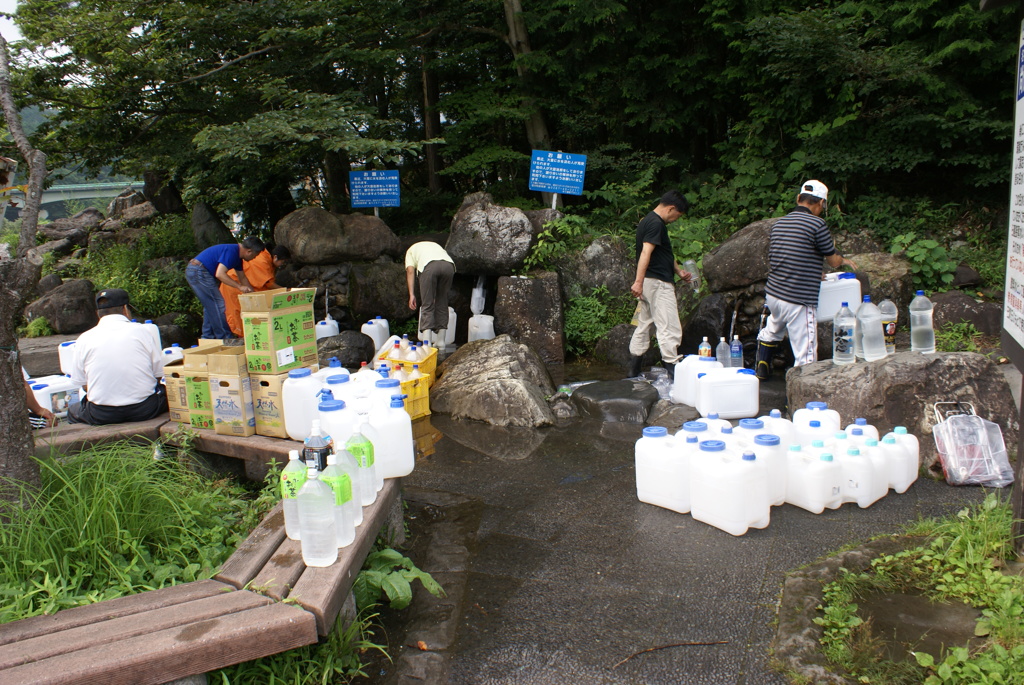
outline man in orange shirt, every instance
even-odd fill
[[[243,271],[254,291],[263,291],[278,288],[275,279],[276,271],[287,263],[291,259],[290,251],[282,245],[278,245],[271,250],[264,250],[251,260],[243,262]],[[239,290],[221,283],[220,291],[225,303],[225,314],[228,325],[234,336],[239,338],[243,337],[242,319],[240,315]],[[227,275],[234,280],[238,281],[236,273],[232,268]]]

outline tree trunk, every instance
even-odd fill
[[[428,67],[427,57],[424,53],[421,57],[421,67],[424,104],[423,113],[425,139],[430,140],[440,137],[441,127],[440,113],[437,107],[439,95],[436,75]],[[438,194],[441,190],[441,185],[439,173],[441,169],[439,156],[436,144],[426,144],[425,149],[427,171],[428,189],[431,194]]]
[[[43,260],[30,249],[35,248],[38,217],[46,171],[46,155],[32,147],[23,129],[11,88],[8,44],[0,34],[0,102],[9,131],[27,165],[29,173],[25,207],[23,212],[17,259],[0,261],[0,321],[5,322],[0,328],[0,424],[6,428],[5,440],[0,440],[0,476],[34,485],[39,484],[39,467],[32,458],[34,450],[32,432],[28,418],[24,381],[21,372],[14,322],[19,318],[27,296],[38,281]],[[7,486],[0,489],[0,497],[11,498],[16,494]]]
[[[343,151],[327,151],[324,156],[323,165],[325,187],[325,209],[336,214],[348,213],[348,171],[350,167],[347,152]]]
[[[507,42],[513,54],[514,63],[524,92],[523,103],[529,111],[529,115],[525,122],[527,140],[533,150],[550,150],[550,140],[545,118],[533,98],[529,96],[529,76],[521,58],[531,53],[531,49],[520,0],[503,0],[504,8],[508,30]],[[546,207],[551,205],[552,194],[546,192],[541,194]]]

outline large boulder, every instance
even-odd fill
[[[1002,328],[1003,312],[1001,304],[978,300],[960,291],[952,290],[944,293],[936,293],[930,297],[934,305],[933,314],[933,321],[936,331],[948,323],[955,324],[966,322],[974,325],[977,330],[987,335],[998,336]]]
[[[545,363],[564,363],[564,321],[559,284],[559,275],[554,272],[542,272],[526,277],[502,277],[498,279],[497,296],[494,308],[495,330],[498,334],[508,333],[515,341],[525,343],[537,352]]]
[[[862,285],[862,294],[870,294],[872,303],[878,304],[886,299],[892,300],[901,314],[906,312],[910,302],[914,295],[913,274],[909,261],[900,256],[882,252],[849,255],[849,258],[857,264],[856,273]]]
[[[109,219],[118,219],[127,208],[147,202],[145,195],[140,191],[129,188],[126,188],[108,204],[106,214]]]
[[[204,202],[198,202],[193,208],[191,215],[191,226],[196,247],[199,252],[215,245],[235,242],[235,238],[214,209],[208,204]]]
[[[346,261],[371,261],[385,254],[396,256],[400,254],[401,241],[382,220],[373,216],[359,214],[338,216],[318,207],[305,207],[288,214],[277,223],[274,233],[276,243],[285,246],[291,251],[293,259],[304,264],[333,264]]]
[[[522,210],[493,204],[491,196],[486,193],[475,193],[466,197],[460,209],[452,221],[446,249],[454,261],[459,272],[488,275],[508,275],[522,268],[534,241],[533,224]]]
[[[373,362],[375,351],[373,339],[359,331],[341,331],[338,335],[321,338],[317,342],[319,363],[322,368],[328,366],[330,358],[334,357],[338,358],[342,366],[351,369],[358,369],[362,362]]]
[[[152,222],[160,213],[153,204],[147,201],[127,208],[122,212],[119,218],[122,225],[134,228],[145,226]]]
[[[555,418],[545,398],[553,394],[555,389],[552,380],[538,355],[526,345],[516,343],[506,334],[490,340],[480,341],[465,344],[443,362],[438,372],[439,378],[430,391],[431,411],[449,414],[456,419],[475,419],[492,425],[505,426],[537,427],[554,424]]]
[[[635,277],[635,264],[624,241],[620,237],[600,236],[581,251],[573,253],[565,258],[558,261],[557,267],[561,277],[563,301],[568,302],[577,297],[590,296],[595,288],[604,286],[610,296],[615,296],[628,294]]]
[[[392,321],[407,320],[412,312],[408,307],[408,296],[405,267],[401,264],[386,263],[384,264],[355,264],[351,266],[348,276],[348,303],[352,313],[356,320],[372,318],[379,315]]]
[[[187,211],[179,191],[175,183],[167,178],[166,173],[153,171],[144,171],[143,176],[144,181],[143,194],[160,214],[183,213]]]
[[[1018,440],[1018,413],[1008,385],[1002,373],[987,356],[967,352],[924,354],[910,352],[900,352],[875,362],[836,366],[829,360],[790,369],[786,376],[788,400],[790,409],[803,407],[809,401],[825,401],[838,412],[845,423],[862,416],[883,433],[898,425],[904,426],[921,441],[921,464],[934,470],[937,457],[932,433],[935,403],[953,401],[970,402],[980,416],[1000,425],[1009,453],[1014,453]]]
[[[38,232],[50,240],[68,239],[74,246],[83,247],[87,245],[90,231],[100,225],[104,220],[103,214],[97,209],[91,207],[77,213],[73,217],[57,219],[53,222],[39,226]]]
[[[606,422],[617,422],[642,423],[646,422],[651,409],[659,399],[659,392],[646,380],[629,379],[614,381],[601,381],[584,385],[576,389],[571,396],[572,402],[578,409],[581,416],[599,419]]]
[[[81,333],[95,326],[98,320],[96,312],[94,295],[95,289],[90,281],[83,279],[72,279],[64,282],[27,306],[24,311],[25,318],[29,321],[44,316],[56,333],[61,334]]]
[[[597,342],[594,352],[594,358],[628,369],[631,357],[629,350],[629,344],[636,327],[630,324],[617,324],[608,333]],[[642,367],[647,368],[655,365],[661,358],[658,349],[651,346],[643,356]]]
[[[703,260],[703,274],[711,291],[716,292],[746,287],[755,283],[766,281],[769,273],[768,250],[770,230],[779,219],[774,218],[755,222],[734,233],[731,237],[708,253]]]

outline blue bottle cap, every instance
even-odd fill
[[[719,419],[719,414],[716,412],[710,412],[707,418],[715,420]]]
[[[682,429],[688,432],[697,432],[706,431],[708,427],[706,423],[698,421],[691,421],[683,423]]]
[[[341,410],[344,406],[344,405],[341,401],[332,399],[330,400],[323,401],[318,404],[318,410],[321,412],[329,412]]]
[[[820,421],[816,420],[811,420],[808,425],[812,428],[817,428],[821,426]]]
[[[896,440],[894,435],[886,435],[883,439],[883,443],[888,444],[895,444]]]
[[[904,435],[908,434],[908,429],[904,426],[896,426],[893,431],[897,435]]]
[[[822,440],[814,440],[811,445],[812,447],[817,448],[823,448],[824,444]]]
[[[756,375],[756,374],[755,370],[751,369],[744,368],[742,369],[737,369],[737,373],[740,374],[752,375]]]
[[[818,410],[816,409],[824,410],[828,407],[827,403],[822,401],[813,401],[805,403],[806,409]]]
[[[696,435],[694,434],[688,434],[685,441],[688,443],[697,443],[698,439]]]
[[[642,435],[645,437],[653,437],[651,438],[665,437],[667,434],[667,430],[665,427],[657,426],[652,426],[643,428]]]
[[[700,361],[713,362],[717,361],[716,357],[711,356],[713,357],[700,357]]]
[[[827,453],[822,453],[820,456],[820,460],[823,461],[827,462],[831,462],[833,461],[833,457],[831,454]]]
[[[336,374],[328,377],[326,382],[330,385],[340,384],[344,383],[349,382],[350,379],[348,375],[344,374]]]
[[[863,435],[863,431],[862,429],[858,427],[859,428],[853,428],[850,433],[854,436],[861,436]]]
[[[768,415],[772,418],[781,418],[781,411],[777,409],[772,409]]]
[[[855,279],[856,275],[850,272],[842,272],[837,278],[837,280],[844,280]]]
[[[712,452],[724,451],[725,447],[725,442],[718,440],[707,440],[700,443],[700,450]]]
[[[878,442],[875,438],[870,438],[865,441],[865,445],[869,447],[874,447],[878,446]]]
[[[848,306],[848,302],[841,302],[841,308],[847,308]]]
[[[848,437],[845,431],[838,431],[834,434],[834,438],[838,440],[846,440]]]
[[[396,408],[400,409],[404,407],[404,402],[400,399],[394,399],[393,397],[390,404],[391,408]]]
[[[340,360],[336,357],[331,357],[329,360],[329,368],[340,368],[341,366]]]
[[[847,450],[847,454],[850,456],[859,456],[860,452],[859,448],[854,447]]]
[[[747,451],[743,453],[742,458],[743,461],[755,461],[757,456],[751,451]]]
[[[859,417],[855,419],[855,425],[859,426],[863,426],[868,424],[866,418],[860,417]]]
[[[289,378],[301,378],[309,376],[311,373],[311,369],[304,367],[296,369],[293,369],[288,372]]]
[[[922,290],[917,290],[915,294],[921,296],[925,295],[924,294],[924,291]]]
[[[771,446],[775,446],[780,444],[781,440],[779,436],[772,434],[759,434],[754,437],[754,443],[758,445]]]
[[[733,428],[730,426],[726,427],[722,427],[720,431],[721,434],[724,434],[729,435],[733,433]]]
[[[739,420],[739,427],[748,430],[760,430],[764,428],[764,422],[755,418],[745,418]]]
[[[706,373],[698,373],[697,375],[697,379],[699,379],[707,375]]]
[[[793,444],[788,447],[788,451],[793,452],[798,452],[802,451],[802,449],[801,445],[797,444]]]
[[[375,386],[379,388],[400,387],[400,380],[393,378],[385,378],[380,380],[376,381]]]

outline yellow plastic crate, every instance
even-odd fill
[[[405,372],[411,372],[414,365],[418,365],[421,374],[430,376],[430,384],[433,384],[437,362],[438,350],[435,348],[431,348],[431,352],[424,360],[417,362],[399,361],[388,358],[386,354],[379,357],[380,360],[386,360],[391,364],[400,364]]]
[[[413,420],[430,414],[429,403],[429,389],[432,379],[432,375],[425,375],[420,378],[401,383],[401,390],[403,394],[407,395],[405,402],[405,408]]]

